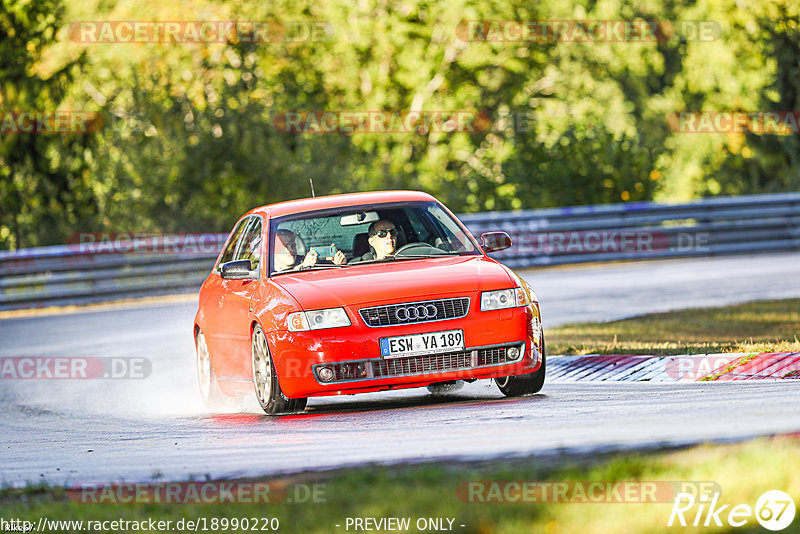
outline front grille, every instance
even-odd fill
[[[375,377],[397,376],[418,374],[432,372],[438,372],[471,367],[471,352],[461,352],[458,353],[397,358],[373,362],[373,372]]]
[[[496,348],[478,350],[478,365],[493,365],[507,362],[506,351],[508,347],[498,347]]]
[[[333,380],[319,382],[327,383],[345,382],[363,380],[461,370],[493,365],[497,365],[519,360],[520,356],[512,359],[507,356],[508,349],[512,346],[523,348],[519,345],[491,347],[461,352],[442,354],[404,357],[389,359],[366,360],[315,365],[318,379],[318,372],[320,367],[327,367],[333,370],[334,376]]]
[[[359,310],[361,316],[367,325],[371,327],[377,327],[426,322],[463,317],[467,315],[470,301],[468,297],[441,299],[364,308]],[[433,308],[437,309],[434,315]]]

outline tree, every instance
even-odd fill
[[[14,248],[63,241],[76,221],[91,215],[94,206],[89,175],[86,171],[85,158],[91,143],[90,135],[81,133],[53,134],[37,134],[20,132],[12,127],[0,135],[0,248]],[[6,121],[23,112],[58,112],[70,85],[83,62],[83,57],[67,62],[47,75],[42,72],[39,62],[44,49],[54,41],[64,10],[60,0],[38,0],[34,2],[0,0],[0,108]]]

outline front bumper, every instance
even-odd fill
[[[391,377],[413,377],[419,375],[429,377],[442,376],[455,371],[472,370],[501,365],[506,365],[519,362],[524,355],[525,343],[516,343],[483,347],[457,352],[428,355],[408,356],[389,359],[378,358],[367,360],[358,360],[347,362],[328,363],[312,365],[313,374],[319,385],[339,384],[366,381]],[[326,379],[323,373],[326,369],[330,378]]]
[[[500,377],[534,372],[540,367],[539,339],[538,332],[539,316],[537,307],[529,305],[525,307],[473,314],[464,318],[430,323],[420,323],[388,328],[372,328],[356,324],[350,327],[308,332],[273,331],[268,336],[282,390],[286,396],[292,398],[346,394],[425,386],[435,382]],[[431,355],[401,357],[388,359],[380,357],[378,338],[453,329],[463,329],[466,349],[462,351]],[[333,371],[333,379],[322,380],[319,372],[323,367]],[[519,354],[514,355],[513,346]]]

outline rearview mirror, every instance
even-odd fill
[[[221,278],[226,279],[258,279],[258,274],[257,270],[252,270],[251,262],[248,258],[247,260],[239,260],[227,262],[221,265],[220,272]]]
[[[510,236],[505,232],[489,232],[481,234],[482,247],[486,253],[494,252],[506,249],[511,247],[512,243]]]
[[[380,218],[376,211],[370,211],[368,212],[361,212],[342,216],[340,220],[340,226],[352,226],[361,224],[377,222]]]

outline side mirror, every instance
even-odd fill
[[[481,234],[482,247],[486,253],[494,252],[506,249],[512,246],[512,242],[510,236],[505,232],[489,232]]]
[[[221,265],[220,272],[221,278],[226,279],[258,279],[258,272],[251,269],[251,261],[249,260],[239,260],[227,262]]]

